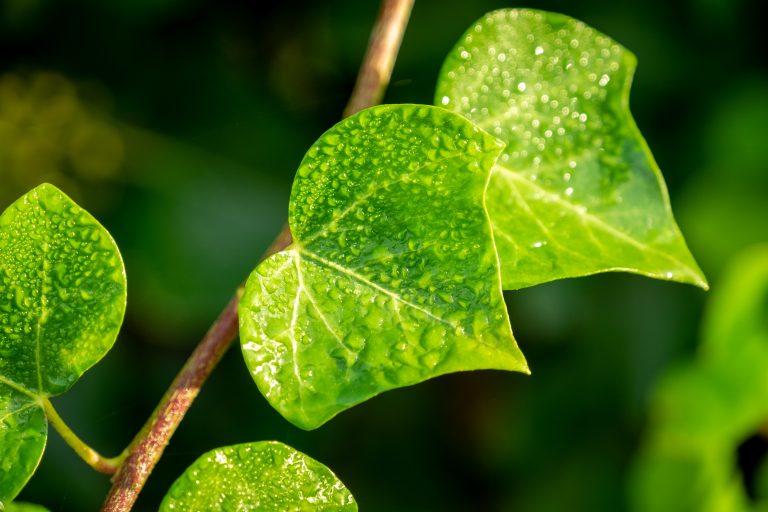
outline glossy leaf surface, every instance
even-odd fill
[[[70,388],[83,373],[105,355],[114,342],[125,312],[126,286],[124,267],[116,245],[104,228],[91,216],[55,187],[44,183],[17,200],[0,216],[0,392],[0,452],[3,456],[0,465],[0,502],[12,499],[36,467],[45,443],[47,429],[40,399],[61,393]]]
[[[357,505],[352,495],[343,484],[326,466],[286,445],[276,442],[256,442],[215,449],[198,458],[172,486],[161,505],[160,512],[177,511],[222,511],[233,512],[257,510],[266,512],[331,511],[357,511]]]
[[[504,289],[516,289],[562,278],[581,276],[608,271],[625,271],[707,287],[706,281],[690,253],[674,220],[661,174],[629,111],[629,90],[637,59],[609,37],[565,15],[522,9],[509,9],[489,13],[467,31],[445,61],[436,91],[436,103],[463,115],[508,144],[494,168],[486,199],[501,262]]]
[[[262,393],[283,416],[301,428],[316,428],[339,412],[388,389],[410,385],[449,372],[486,368],[527,371],[527,366],[513,339],[501,291],[498,262],[482,197],[490,171],[503,146],[460,116],[432,106],[393,105],[369,109],[341,122],[323,135],[305,157],[294,181],[288,218],[295,244],[259,265],[248,281],[240,306],[241,342],[245,360]]]

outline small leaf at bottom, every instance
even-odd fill
[[[357,505],[352,495],[338,478],[324,465],[284,444],[277,442],[255,442],[219,448],[205,454],[195,461],[173,485],[161,504],[160,511],[209,512],[223,511],[234,512],[257,510],[267,512],[339,511],[352,512],[357,511]]]

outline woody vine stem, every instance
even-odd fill
[[[126,449],[119,456],[109,459],[101,456],[77,438],[60,419],[52,407],[46,409],[49,419],[62,436],[89,465],[102,472],[113,473],[111,489],[102,508],[103,512],[123,512],[131,510],[141,490],[176,429],[207,379],[238,334],[237,310],[242,288],[239,288],[189,358],[146,423]],[[344,111],[344,117],[380,103],[391,76],[392,70],[413,5],[414,0],[383,0],[377,17],[352,95]],[[286,224],[264,255],[263,259],[287,247],[292,241],[289,229]]]

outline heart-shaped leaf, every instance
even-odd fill
[[[0,452],[3,456],[0,465],[0,501],[8,501],[14,497],[36,468],[45,443],[47,430],[41,399],[65,392],[89,368],[104,356],[114,343],[125,312],[126,284],[123,263],[114,241],[99,223],[58,189],[44,183],[20,198],[0,216],[0,376]]]
[[[504,9],[487,14],[467,31],[444,63],[436,93],[436,103],[462,114],[508,144],[494,168],[486,200],[501,263],[503,288],[516,289],[557,279],[613,271],[625,271],[707,287],[706,280],[689,252],[673,218],[663,178],[628,109],[630,86],[636,63],[635,57],[612,39],[566,15],[524,9]]]
[[[392,105],[371,108],[341,122],[323,135],[306,155],[294,181],[288,217],[295,244],[260,264],[248,280],[240,306],[240,332],[244,358],[261,392],[285,418],[304,429],[316,428],[334,415],[385,390],[410,385],[447,372],[486,368],[527,371],[526,363],[513,339],[501,290],[497,258],[483,201],[490,170],[501,150],[501,143],[456,114],[432,106]]]
[[[338,478],[324,465],[284,444],[277,442],[256,442],[215,449],[197,459],[172,486],[161,505],[160,512],[179,511],[243,511],[250,510],[291,512],[308,511],[357,511],[357,505],[352,495]]]

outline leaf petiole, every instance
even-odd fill
[[[112,458],[106,458],[82,441],[69,427],[58,414],[50,400],[42,397],[41,402],[49,422],[69,446],[74,450],[76,454],[95,470],[107,474],[114,474],[126,457],[128,451],[124,451],[119,455]]]

